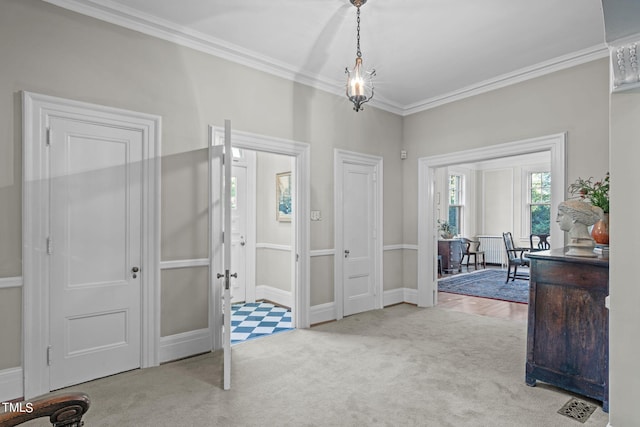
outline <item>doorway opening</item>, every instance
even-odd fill
[[[231,230],[232,270],[239,275],[232,282],[232,295],[231,342],[235,344],[293,329],[292,310],[296,310],[294,297],[295,273],[294,267],[295,223],[293,217],[292,200],[296,199],[296,190],[291,184],[295,179],[295,158],[291,156],[232,147],[233,157],[231,192]]]
[[[435,215],[439,230],[438,237],[438,273],[443,276],[454,275],[489,266],[506,267],[505,250],[502,233],[511,231],[516,247],[530,247],[530,235],[549,234],[552,219],[550,214],[551,180],[549,151],[504,157],[484,161],[451,165],[435,169],[436,185]],[[456,246],[456,251],[445,251],[446,246]],[[470,254],[465,253],[468,246]]]
[[[236,166],[246,165],[247,183],[255,183],[252,189],[247,185],[247,226],[244,233],[236,232],[232,224],[232,240],[236,242],[237,251],[245,251],[244,262],[246,266],[239,265],[245,272],[246,281],[244,292],[238,291],[233,301],[253,303],[263,301],[291,309],[291,327],[308,329],[310,300],[309,277],[309,227],[308,220],[310,179],[309,156],[310,148],[308,144],[232,130],[230,136]],[[214,281],[210,303],[210,321],[214,350],[222,347],[221,289]],[[211,127],[211,146],[223,145],[224,137],[224,128]],[[277,185],[286,176],[289,188],[278,196]],[[214,272],[221,261],[212,253],[211,264]],[[278,197],[283,200],[286,206],[279,207]],[[234,253],[231,259],[234,264],[234,258],[243,259]],[[241,198],[236,198],[236,203],[242,203]]]
[[[549,159],[549,171],[552,177],[551,186],[551,219],[556,217],[558,203],[565,198],[566,166],[565,156],[566,144],[566,133],[553,135],[502,144],[443,155],[428,157],[419,159],[418,238],[418,305],[424,307],[437,305],[438,255],[438,241],[437,220],[439,216],[437,198],[438,191],[436,174],[439,169],[455,165],[489,161],[506,157],[524,155],[536,153],[548,153]],[[550,238],[554,247],[560,247],[564,244],[563,233],[558,227],[556,223],[552,221],[550,225]]]

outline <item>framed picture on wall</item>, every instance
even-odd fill
[[[291,222],[292,209],[291,192],[291,171],[276,174],[276,220],[280,222]]]

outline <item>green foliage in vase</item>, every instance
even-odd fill
[[[605,213],[609,213],[609,198],[610,176],[608,171],[603,180],[594,182],[592,177],[586,180],[579,178],[572,184],[569,187],[569,192],[575,197],[589,202],[594,206],[600,207]]]
[[[438,220],[438,229],[444,237],[445,236],[449,236],[451,237],[455,235],[457,231],[455,226],[451,225],[449,222],[445,221]]]

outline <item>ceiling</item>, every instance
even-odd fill
[[[396,113],[405,115],[564,68],[607,56],[601,0],[369,0],[361,9],[361,48],[365,68],[376,68],[374,106]],[[334,93],[343,94],[346,81],[344,68],[353,67],[356,51],[356,9],[346,0],[44,0],[54,4],[207,52],[252,67]]]

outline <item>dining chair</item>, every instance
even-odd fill
[[[511,231],[503,233],[503,238],[507,255],[508,263],[507,278],[505,282],[506,284],[510,279],[515,282],[515,279],[520,279],[529,280],[529,273],[522,271],[518,274],[518,267],[528,267],[530,263],[528,258],[526,258],[525,253],[530,252],[529,248],[515,247]]]
[[[539,251],[546,250],[550,249],[550,244],[548,240],[550,234],[530,234],[529,238],[530,242],[530,251]]]
[[[473,256],[473,262],[475,270],[479,269],[478,268],[479,256],[480,258],[480,263],[484,269],[486,267],[485,252],[482,250],[480,250],[480,241],[476,240],[472,240],[467,238],[462,237],[460,239],[462,243],[462,256],[461,263],[465,262],[464,261],[464,257],[466,256],[466,267],[468,272],[471,258]]]

